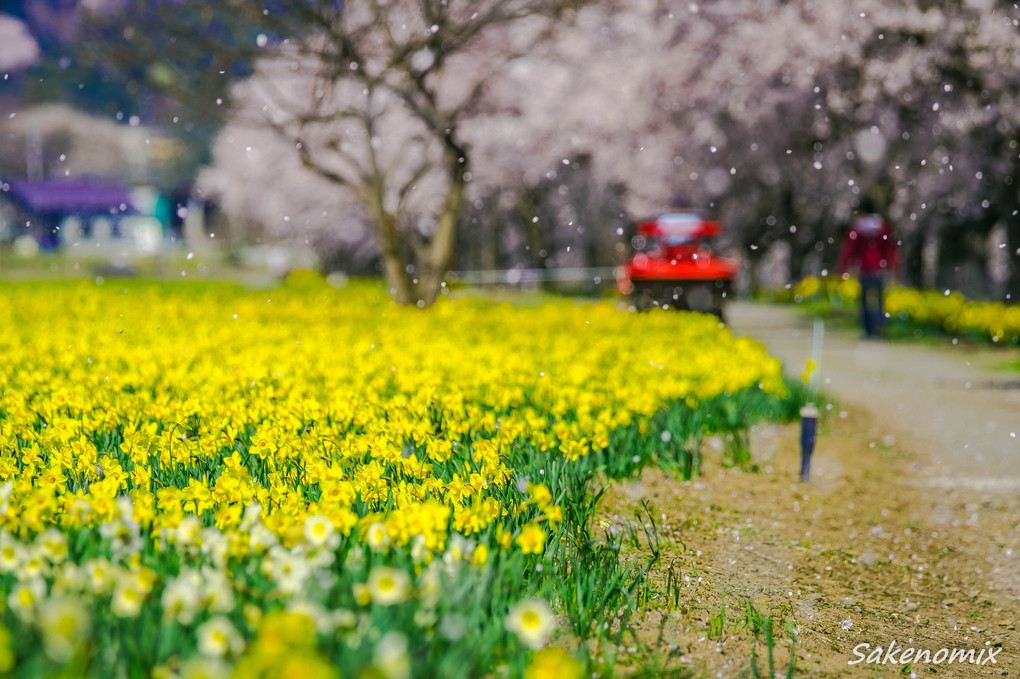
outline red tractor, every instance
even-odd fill
[[[724,300],[731,295],[737,267],[733,261],[713,255],[709,240],[718,235],[721,229],[719,222],[704,220],[695,214],[666,214],[654,220],[638,222],[633,240],[634,256],[619,270],[618,287],[622,294],[628,295],[637,309],[649,309],[655,307],[667,307],[712,313],[722,318]]]

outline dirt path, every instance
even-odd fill
[[[1020,667],[1020,445],[1010,432],[1020,433],[1020,375],[990,369],[1008,359],[1002,353],[873,343],[835,335],[826,338],[821,372],[838,403],[823,421],[810,484],[799,483],[799,427],[761,426],[751,434],[757,473],[723,469],[714,453],[724,442],[707,441],[705,476],[683,484],[650,468],[640,479],[614,485],[605,502],[605,526],[628,537],[625,559],[648,560],[648,545],[640,525],[651,526],[641,503],[647,503],[661,536],[661,559],[652,570],[645,614],[635,626],[637,658],[658,657],[669,672],[699,676],[751,676],[751,647],[757,648],[760,676],[768,675],[763,646],[752,631],[765,615],[775,621],[775,672],[786,672],[792,631],[796,676],[1018,676]],[[759,338],[797,375],[809,353],[811,322],[787,310],[738,304],[729,311],[734,332]],[[903,650],[975,649],[974,658],[994,656],[994,664],[901,662]],[[895,655],[879,654],[890,662],[848,664],[857,648],[867,657],[880,645],[888,652],[892,641]]]
[[[908,439],[904,443],[919,454],[920,479],[935,487],[970,486],[982,490],[1001,489],[1020,493],[1020,373],[1003,371],[1002,364],[1017,357],[1017,351],[994,351],[957,346],[941,347],[864,341],[844,333],[826,335],[820,374],[826,379],[823,387],[849,406],[869,413],[880,427]],[[733,332],[757,338],[794,373],[799,373],[810,353],[812,322],[794,310],[768,305],[737,303],[728,310]]]

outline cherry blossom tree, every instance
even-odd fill
[[[221,56],[213,39],[217,21],[228,26],[232,46],[240,50],[253,46],[265,51],[252,76],[231,92],[240,109],[235,122],[272,130],[298,155],[301,165],[353,199],[373,229],[391,289],[399,302],[426,306],[434,302],[453,257],[456,232],[471,176],[470,149],[461,136],[461,124],[482,98],[488,78],[516,55],[526,53],[574,3],[557,0],[360,0],[340,3],[324,0],[282,0],[268,3],[221,0],[201,3],[178,2],[189,19],[210,18],[209,30],[195,32],[175,21],[173,11],[160,14],[174,43],[195,42],[221,64],[243,62],[241,52]],[[187,82],[174,76],[172,63],[150,49],[145,53],[164,67],[161,79],[181,85]],[[152,46],[152,37],[135,26],[127,38],[128,46]],[[235,39],[254,28],[262,29],[248,47]],[[124,0],[145,17],[146,3]]]

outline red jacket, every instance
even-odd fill
[[[837,263],[837,273],[842,274],[850,267],[856,268],[860,275],[872,275],[889,270],[899,270],[898,247],[888,224],[881,216],[872,214],[856,217],[847,232]]]

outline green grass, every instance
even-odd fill
[[[780,676],[790,679],[794,676],[796,656],[795,652],[796,636],[793,624],[788,622],[785,626],[790,639],[789,658],[785,673],[781,675],[777,673],[775,651],[776,641],[774,633],[777,621],[766,615],[748,599],[745,605],[744,625],[755,635],[756,642],[752,647],[750,663],[751,674],[756,679],[760,679],[764,676],[771,679]],[[759,661],[757,649],[758,643],[762,643],[765,648],[765,668],[767,672],[763,675],[759,667]]]

